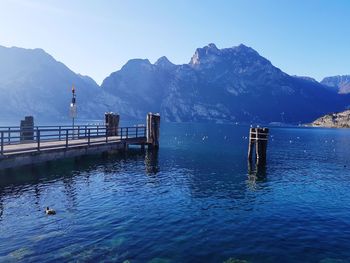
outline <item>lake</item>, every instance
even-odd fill
[[[35,167],[10,171],[0,174],[0,262],[62,262],[71,261],[94,262],[242,262],[350,262],[350,131],[345,129],[292,128],[272,127],[270,131],[267,166],[257,170],[247,165],[247,155],[249,126],[215,124],[161,124],[161,144],[159,152],[142,152],[135,148],[124,154],[100,157],[94,156],[48,163]],[[58,214],[48,217],[44,211],[46,206],[54,208]]]

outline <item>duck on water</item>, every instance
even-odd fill
[[[56,213],[57,212],[53,209],[48,208],[50,207],[46,207],[45,213],[48,215],[55,215]]]

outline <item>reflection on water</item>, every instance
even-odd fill
[[[92,156],[86,156],[70,159],[48,162],[38,165],[15,169],[9,169],[4,171],[0,171],[0,192],[5,189],[10,190],[10,192],[16,191],[20,192],[23,187],[30,185],[36,186],[41,183],[44,183],[61,179],[64,181],[68,188],[71,188],[74,183],[74,176],[82,176],[89,178],[91,172],[96,170],[96,168],[101,169],[106,173],[117,172],[123,163],[135,161],[140,162],[143,158],[147,170],[159,171],[158,162],[158,151],[154,152],[147,150],[146,153],[134,149],[130,149],[125,153],[114,155]]]
[[[257,162],[253,163],[249,161],[248,162],[248,177],[249,185],[254,188],[255,185],[260,182],[266,182],[267,178],[266,170],[266,163]]]
[[[350,258],[350,193],[348,189],[350,173],[350,137],[345,130],[298,129],[271,129],[274,140],[269,143],[267,166],[248,165],[246,159],[248,127],[221,125],[168,124],[162,127],[161,147],[159,151],[142,151],[130,149],[126,154],[88,157],[58,161],[19,170],[10,170],[0,173],[0,262],[22,261],[27,262],[61,262],[72,261],[95,262],[107,259],[113,262],[222,262],[226,260],[245,262],[322,262],[347,262]],[[53,208],[58,212],[55,216],[45,216],[44,209],[47,205]]]
[[[4,210],[3,203],[3,198],[1,194],[0,195],[0,222],[2,220],[3,210]]]
[[[73,159],[60,160],[55,162],[48,162],[40,165],[15,169],[9,169],[4,171],[0,171],[0,221],[5,210],[4,197],[19,198],[24,195],[29,199],[33,199],[33,206],[35,206],[37,211],[41,211],[46,206],[55,207],[55,201],[47,202],[42,206],[43,200],[47,199],[47,186],[58,182],[62,183],[59,189],[65,197],[65,209],[73,211],[79,206],[77,196],[81,186],[77,181],[83,180],[85,185],[92,187],[90,177],[97,172],[102,172],[106,175],[125,172],[124,166],[125,162],[129,164],[134,162],[139,164],[143,161],[147,174],[157,174],[160,170],[158,162],[158,150],[153,150],[139,151],[131,148],[127,153],[116,155],[92,156],[86,156]]]
[[[65,194],[67,199],[67,203],[68,205],[67,209],[73,209],[77,207],[77,201],[76,194],[77,196],[76,189],[77,185],[76,187],[75,180],[72,178],[74,177],[67,177],[63,178],[64,191],[63,191]]]

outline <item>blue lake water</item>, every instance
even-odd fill
[[[249,170],[246,159],[249,127],[213,124],[163,124],[161,128],[161,147],[158,153],[150,152],[142,153],[138,150],[131,150],[126,154],[104,157],[90,157],[49,163],[36,167],[7,172],[0,175],[0,262],[63,262],[70,261],[93,262],[222,262],[319,262],[350,262],[350,129],[271,128],[268,149],[268,160],[265,169]],[[53,207],[58,213],[54,216],[46,216],[43,209],[47,206]]]

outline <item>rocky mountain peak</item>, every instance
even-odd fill
[[[165,56],[163,56],[161,57],[153,64],[163,69],[172,69],[177,66],[176,65],[169,61],[169,59]]]
[[[206,46],[202,48],[197,48],[194,55],[192,57],[189,64],[194,66],[210,62],[216,59],[220,54],[220,49],[217,48],[215,44],[211,43]]]
[[[204,47],[204,48],[212,50],[217,50],[215,51],[219,50],[215,44],[213,43],[209,43],[208,45]]]
[[[133,71],[139,69],[145,68],[149,68],[153,66],[152,65],[148,59],[131,59],[123,66],[121,70],[124,71]]]
[[[239,45],[231,48],[239,52],[248,52],[258,54],[254,49],[243,44],[241,44]]]
[[[197,67],[200,65],[209,65],[216,62],[225,60],[227,61],[232,60],[230,61],[237,60],[247,60],[247,59],[251,61],[256,60],[256,61],[260,60],[260,61],[264,60],[264,62],[269,62],[258,54],[259,53],[252,48],[242,44],[230,48],[218,49],[215,44],[211,43],[206,46],[202,48],[198,48],[195,53],[192,57],[189,64],[193,67]]]

